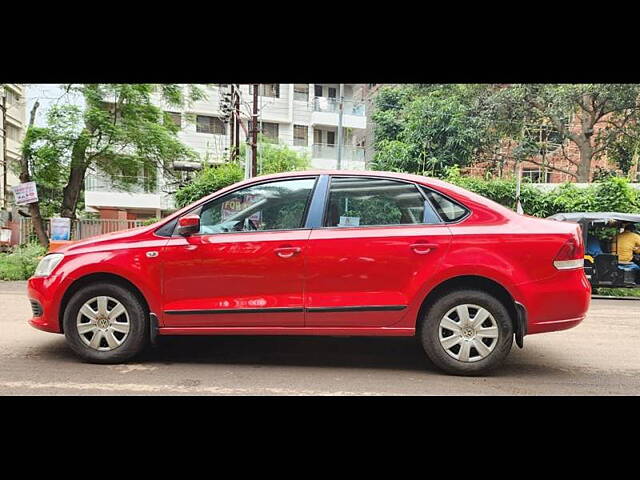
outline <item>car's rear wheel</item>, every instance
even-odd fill
[[[72,296],[65,310],[63,319],[65,336],[72,350],[85,360],[94,363],[119,363],[129,360],[142,351],[149,341],[149,331],[146,310],[138,297],[125,287],[113,284],[101,285],[96,284],[82,288]]]
[[[426,311],[419,325],[419,338],[428,357],[437,366],[446,372],[458,375],[482,375],[499,365],[510,351],[513,341],[513,326],[509,313],[503,304],[495,297],[485,292],[476,290],[458,290],[445,295],[436,300]]]

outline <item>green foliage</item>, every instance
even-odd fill
[[[236,162],[229,162],[218,166],[207,167],[198,174],[190,184],[179,189],[175,194],[176,204],[180,208],[216,191],[240,181],[244,178],[244,166]],[[308,156],[294,151],[286,146],[267,142],[263,142],[259,144],[258,174],[263,175],[291,171],[303,170],[308,168],[310,163]],[[242,144],[239,158],[245,158],[245,148]]]
[[[464,166],[477,161],[487,161],[495,166],[503,160],[496,154],[501,141],[508,140],[514,147],[511,153],[514,158],[540,162],[540,153],[554,151],[558,144],[574,143],[580,150],[580,156],[568,170],[552,164],[548,168],[561,170],[582,182],[590,182],[589,173],[593,159],[604,155],[626,174],[638,159],[640,147],[640,84],[513,84],[505,85],[461,84],[409,85],[382,88],[376,100],[373,116],[376,153],[373,165],[378,170],[402,171],[421,174],[441,175],[445,168],[456,164]]]
[[[177,136],[178,128],[161,108],[153,103],[152,99],[159,99],[171,107],[179,107],[204,98],[204,90],[195,86],[181,86],[173,84],[77,84],[66,86],[67,91],[84,105],[64,104],[55,105],[47,112],[47,127],[29,127],[23,145],[23,154],[30,159],[30,171],[39,188],[43,215],[50,216],[61,213],[65,194],[68,214],[74,214],[77,207],[77,198],[74,192],[81,188],[85,171],[99,170],[111,178],[117,187],[127,189],[144,181],[146,188],[155,188],[156,169],[170,169],[173,161],[194,160],[198,154],[181,142]]]
[[[37,244],[29,244],[18,247],[12,253],[0,253],[0,280],[14,281],[17,280],[25,280],[32,276],[41,258],[46,252],[45,248]]]
[[[614,296],[619,297],[640,297],[640,288],[598,288],[593,291],[594,296],[595,295]]]
[[[566,183],[559,186],[550,191],[543,191],[526,182],[521,185],[521,201],[525,213],[533,216],[544,217],[563,212],[605,212],[640,213],[640,193],[629,185],[628,180],[618,177],[610,177],[584,188],[580,188],[571,183]],[[442,179],[486,197],[509,208],[515,209],[515,200],[516,184],[515,179],[497,180],[486,180],[462,176],[458,168],[454,167],[446,170]]]
[[[180,208],[198,200],[203,197],[237,182],[241,181],[244,177],[244,169],[239,163],[226,163],[218,166],[208,167],[199,173],[192,183],[178,190],[175,195],[176,205]]]
[[[289,148],[285,145],[280,145],[269,143],[261,143],[259,147],[258,168],[258,175],[264,175],[292,171],[298,171],[308,169],[310,165],[310,160],[307,154],[301,154]]]
[[[479,114],[480,101],[483,97],[481,92],[485,90],[485,86],[457,85],[433,85],[431,86],[415,86],[387,87],[382,89],[376,100],[376,110],[374,114],[376,155],[373,164],[375,169],[380,170],[420,173],[428,172],[432,175],[438,175],[445,168],[454,164],[465,165],[469,163],[481,152],[491,147],[499,138],[489,129],[490,125],[485,117]]]
[[[349,199],[348,209],[343,215],[353,217],[360,217],[360,225],[391,225],[401,223],[402,212],[394,202],[387,198],[381,197],[375,197],[370,199],[354,198]]]

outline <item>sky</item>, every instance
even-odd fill
[[[66,94],[59,84],[27,84],[27,121],[29,121],[30,112],[36,100],[40,103],[36,116],[35,124],[38,126],[46,126],[46,114],[50,107],[58,102],[63,103],[75,103],[82,106],[81,100],[79,98]]]

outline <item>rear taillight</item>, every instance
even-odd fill
[[[561,248],[555,258],[553,263],[556,269],[562,270],[583,268],[584,264],[584,247],[581,242],[576,241],[576,237],[571,237]]]

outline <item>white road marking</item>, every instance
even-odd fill
[[[123,374],[132,372],[133,371],[150,371],[157,370],[157,366],[149,366],[141,364],[126,364],[122,365],[109,365],[108,368],[113,369]]]
[[[75,390],[75,391],[94,390],[117,392],[161,393],[183,393],[187,394],[202,393],[216,395],[260,395],[264,394],[285,395],[313,395],[336,396],[359,395],[367,396],[374,395],[387,395],[386,393],[374,392],[324,391],[304,390],[264,387],[266,388],[237,388],[215,387],[193,387],[173,385],[128,384],[55,382],[44,383],[28,381],[15,381],[13,382],[0,382],[0,388],[41,390],[48,389]]]

